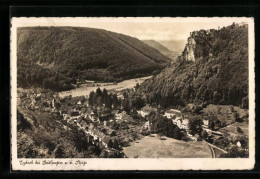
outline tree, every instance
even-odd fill
[[[214,130],[215,130],[215,122],[213,120],[209,120],[209,129]]]
[[[133,97],[133,99],[131,101],[131,107],[133,108],[140,109],[145,106],[145,101],[139,96],[137,97]]]
[[[200,114],[200,113],[203,109],[202,106],[198,105],[194,107],[196,108],[192,111],[195,113]]]
[[[201,135],[203,139],[207,139],[208,138],[208,134],[206,130],[203,130],[201,134]]]
[[[114,107],[114,109],[117,109],[118,106],[120,106],[120,103],[118,99],[116,94],[114,94],[112,98],[112,103]]]
[[[152,131],[158,134],[160,134],[160,133],[168,137],[173,137],[171,138],[179,139],[179,141],[182,137],[182,134],[180,129],[179,129],[177,125],[173,124],[172,120],[165,118],[162,115],[158,114],[154,114],[147,117],[149,118],[149,119],[152,123]]]
[[[242,122],[243,121],[240,117],[240,116],[237,111],[234,111],[233,114],[234,120],[237,122]]]
[[[64,150],[61,145],[59,145],[55,148],[54,152],[55,158],[60,158],[64,157],[65,154]]]
[[[227,152],[229,153],[223,154],[219,157],[224,158],[241,158],[248,157],[248,153],[245,152],[245,150],[239,150],[237,146],[235,145],[233,146],[232,146],[230,150]]]
[[[237,132],[239,133],[243,133],[242,129],[239,127],[237,127]]]
[[[94,100],[95,92],[93,91],[91,91],[89,95],[89,99],[88,99],[90,107],[91,106],[93,106],[94,102]]]
[[[159,138],[160,140],[163,135],[162,133],[161,133],[162,132],[158,133]]]
[[[137,91],[140,86],[140,84],[138,83],[136,83],[135,88]]]
[[[225,149],[229,144],[229,142],[227,138],[225,137],[221,137],[217,139],[212,143],[215,145],[223,149]]]
[[[242,108],[247,109],[248,109],[248,96],[244,97],[242,99]]]
[[[127,112],[131,111],[130,110],[130,106],[129,101],[127,98],[123,99],[122,104],[123,111],[124,110]]]
[[[96,93],[97,97],[102,97],[103,93],[102,95],[102,92],[100,88],[97,88]]]
[[[96,103],[98,106],[102,106],[103,103],[102,96],[98,96],[97,99]]]
[[[189,121],[188,125],[189,129],[193,135],[196,134],[201,134],[202,130],[202,126],[203,122],[200,118],[196,117],[192,118],[190,118]]]
[[[111,109],[113,97],[112,98],[112,94],[109,94],[108,96],[104,98],[104,102],[106,107],[110,109]]]

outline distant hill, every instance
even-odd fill
[[[143,42],[157,50],[162,54],[168,57],[174,61],[177,59],[178,55],[176,55],[176,53],[172,51],[171,51],[167,48],[158,42],[154,40],[143,40]]]
[[[199,104],[205,102],[216,104],[241,105],[246,109],[248,106],[248,28],[246,25],[240,26],[238,24],[234,24],[216,31],[212,29],[208,31],[202,30],[193,32],[186,45],[182,54],[177,63],[167,68],[157,75],[143,83],[139,88],[137,92],[145,96],[147,102],[160,104],[160,105],[165,107],[170,106],[183,106],[189,103],[195,103]]]
[[[176,52],[182,52],[185,46],[186,42],[185,40],[170,40],[166,41],[157,41],[171,51]]]
[[[161,53],[165,55],[171,53],[171,51],[164,46],[158,42],[154,40],[143,40],[143,42],[157,50]]]
[[[72,88],[71,84],[76,82],[76,80],[92,80],[108,82],[124,80],[125,79],[143,76],[158,72],[170,63],[170,59],[166,57],[140,40],[132,37],[100,29],[73,27],[24,27],[17,30],[17,53],[18,75],[18,86],[24,87],[29,86],[41,86],[45,88],[60,90],[64,90]]]

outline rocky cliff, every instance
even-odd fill
[[[196,43],[193,37],[190,37],[189,36],[188,41],[184,49],[182,57],[183,57],[183,60],[190,61],[195,61],[195,57],[194,52],[196,47]]]

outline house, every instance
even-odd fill
[[[81,117],[79,113],[79,111],[75,110],[74,110],[70,112],[69,115],[71,120],[75,120],[79,118],[80,117]]]
[[[193,137],[194,140],[197,141],[198,141],[200,137],[199,136],[198,134],[195,134]]]
[[[157,111],[157,109],[150,106],[146,106],[144,107],[140,110],[136,112],[142,116],[142,117],[146,117],[148,115],[153,111]]]
[[[236,144],[238,148],[239,147],[240,149],[241,145],[240,141],[239,140]]]
[[[41,99],[41,93],[37,93],[39,94],[36,94],[35,98],[37,101]]]
[[[182,129],[188,130],[189,127],[188,126],[189,122],[188,119],[184,118],[186,119],[183,119],[182,123],[181,128]]]
[[[203,120],[203,124],[202,127],[204,128],[208,128],[209,124],[209,120]]]
[[[174,109],[168,109],[170,110],[166,110],[164,114],[164,116],[168,118],[169,119],[173,119],[179,117],[183,118],[183,116],[181,112],[181,111]]]
[[[223,133],[222,133],[218,131],[211,131],[211,134],[214,135],[220,136],[224,136]]]
[[[54,114],[60,116],[60,114],[59,110],[58,110],[54,108],[51,110],[51,114]]]
[[[195,105],[190,103],[191,104],[187,104],[187,106],[188,106],[190,110],[194,110],[195,109]]]
[[[103,117],[112,115],[112,111],[110,109],[104,108],[102,109],[100,109],[99,113],[98,111],[99,116]]]
[[[81,108],[80,112],[81,116],[85,116],[86,112],[87,114],[88,109],[84,107],[82,108]]]
[[[88,126],[88,125],[84,120],[84,119],[80,121],[80,125],[82,128],[87,130]]]
[[[180,129],[184,128],[182,126],[182,121],[183,121],[181,117],[174,117],[176,118],[172,119],[173,124],[177,125]]]
[[[126,122],[132,122],[133,120],[133,118],[129,115],[127,114],[123,114],[121,119]]]
[[[121,94],[117,94],[117,98],[119,99],[119,98],[123,100],[124,98],[125,97]]]
[[[105,136],[102,138],[102,144],[105,148],[110,147],[109,144],[110,143],[113,141],[109,138],[111,137]]]
[[[79,101],[78,100],[77,105],[81,105],[82,103],[83,102]]]
[[[100,120],[99,119],[98,117],[97,114],[94,113],[93,110],[88,109],[84,108],[82,108],[81,112],[81,116],[82,116],[87,119],[90,119],[92,122]]]
[[[124,115],[127,115],[126,111],[122,111],[121,113],[116,113],[115,115],[115,119],[120,120],[121,120]]]
[[[207,133],[211,135],[212,133],[211,129],[204,129]]]
[[[42,110],[45,112],[51,112],[51,108],[47,107]]]
[[[151,130],[151,125],[150,121],[148,121],[144,124],[143,128],[149,130]]]
[[[70,120],[70,116],[67,114],[63,114],[63,119],[67,121],[69,118]]]
[[[55,105],[56,103],[56,99],[54,98],[53,98],[51,103],[51,107],[54,108],[57,106]]]

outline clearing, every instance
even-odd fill
[[[247,137],[248,137],[249,134],[248,129],[249,128],[248,123],[249,122],[245,121],[241,123],[237,122],[233,124],[227,126],[227,127],[220,129],[221,132],[225,132],[230,134],[233,135],[243,135]],[[237,127],[240,127],[242,129],[243,133],[238,133],[237,131]]]
[[[202,141],[198,142],[192,141],[187,142],[166,137],[165,136],[160,139],[159,138],[156,134],[153,134],[154,137],[148,136],[146,136],[140,140],[136,141],[135,143],[131,143],[129,147],[123,147],[123,151],[127,157],[132,158],[212,158],[212,154],[208,144]]]

